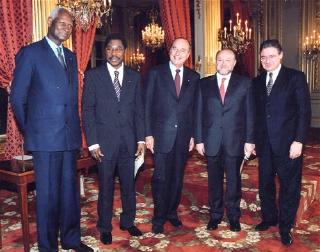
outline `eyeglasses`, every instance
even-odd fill
[[[268,56],[261,56],[260,60],[263,62],[268,61],[268,60],[271,61],[275,59],[277,59],[275,58],[279,56],[277,55],[272,55]]]
[[[116,53],[120,53],[124,51],[124,48],[122,47],[112,47],[114,48],[110,47],[107,47],[106,49],[107,53],[112,53],[112,52]]]

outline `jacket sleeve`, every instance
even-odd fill
[[[203,143],[202,134],[202,113],[203,109],[202,108],[203,104],[202,97],[201,82],[199,79],[196,91],[196,96],[194,114],[195,112],[195,119],[194,134],[195,142],[196,144]]]
[[[152,114],[154,113],[153,108],[154,97],[155,89],[156,76],[156,72],[152,70],[150,70],[147,76],[147,78],[145,84],[145,90],[144,94],[145,104],[144,114],[145,118],[145,136],[153,136],[152,127]]]
[[[86,137],[87,142],[89,147],[90,146],[96,144],[98,144],[97,134],[96,123],[95,125],[96,117],[95,119],[96,107],[96,92],[95,83],[90,72],[89,72],[85,74],[84,85],[83,95],[82,100],[82,114],[83,126]]]
[[[30,87],[32,82],[33,68],[30,52],[23,47],[18,53],[15,60],[15,64],[16,66],[13,74],[13,78],[9,100],[12,106],[16,121],[20,130],[24,135],[26,125],[27,111],[27,100]]]
[[[145,139],[145,131],[144,108],[142,100],[141,80],[140,75],[138,75],[137,82],[136,94],[135,103],[135,121],[136,133],[137,141],[144,141]]]
[[[295,98],[297,106],[297,116],[298,118],[296,127],[295,140],[304,144],[306,141],[309,125],[310,127],[311,114],[311,110],[310,95],[307,83],[305,76],[302,72],[300,72],[291,80],[294,82],[295,90]]]
[[[246,99],[246,143],[255,143],[255,131],[254,133],[255,127],[255,102],[254,98],[252,81],[248,79],[247,81],[249,82],[247,90]]]

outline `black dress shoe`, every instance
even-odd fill
[[[270,222],[262,221],[262,222],[257,225],[256,224],[255,230],[258,231],[263,231],[268,230],[270,226],[277,226],[277,221]]]
[[[102,243],[108,245],[106,244],[111,244],[112,242],[112,236],[111,232],[102,232],[100,235],[100,240]]]
[[[94,250],[92,248],[81,242],[79,245],[80,246],[74,247],[67,247],[69,248],[63,247],[64,251],[65,250],[73,249],[74,251],[79,252],[94,252]]]
[[[242,229],[241,228],[240,224],[238,220],[229,220],[230,227],[230,231],[237,232],[238,232]]]
[[[292,232],[280,232],[281,240],[282,244],[286,246],[290,246],[293,242],[293,237],[291,233]]]
[[[132,226],[128,228],[122,227],[119,228],[122,230],[127,230],[131,236],[141,236],[142,234],[142,233],[136,226]]]
[[[177,227],[182,227],[182,222],[177,218],[173,219],[168,219],[168,220],[171,224],[172,226]]]
[[[163,226],[159,225],[153,225],[152,228],[152,232],[155,234],[163,234],[164,233],[164,229]]]
[[[222,223],[221,222],[221,220],[218,220],[210,219],[209,223],[207,225],[207,230],[214,230],[218,228],[218,224]]]

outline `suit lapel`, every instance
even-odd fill
[[[191,84],[191,82],[189,78],[190,74],[190,70],[188,68],[184,67],[183,74],[182,84],[180,93],[179,98],[180,99],[181,99]]]
[[[106,64],[105,64],[99,67],[98,75],[99,80],[100,79],[99,83],[100,83],[108,89],[110,91],[106,91],[111,94],[115,101],[118,101],[115,91],[113,83],[109,72],[107,68]]]
[[[164,83],[162,84],[167,85],[167,86],[170,91],[175,98],[178,99],[177,95],[176,94],[175,83],[172,74],[170,70],[169,63],[168,63],[166,64],[165,64],[162,70],[162,75],[164,79]]]
[[[282,65],[281,68],[277,77],[272,87],[271,91],[270,96],[278,91],[281,86],[281,83],[282,85],[284,78],[285,80],[285,69]]]
[[[122,85],[120,97],[120,102],[121,100],[121,98],[126,96],[126,94],[130,88],[133,82],[131,78],[130,72],[129,72],[127,67],[125,65],[124,70]]]
[[[224,105],[225,105],[230,102],[230,100],[233,96],[233,94],[237,87],[237,77],[233,74],[231,74],[231,75],[227,89],[225,94]],[[219,92],[220,94],[220,91]]]

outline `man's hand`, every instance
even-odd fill
[[[190,139],[189,148],[189,152],[193,150],[195,145],[194,142],[194,138],[192,138]]]
[[[198,143],[200,144],[196,144],[196,149],[200,155],[204,156],[205,152],[204,144],[202,143]]]
[[[294,159],[300,157],[302,153],[303,144],[299,142],[295,141],[293,141],[290,147],[289,157],[292,159]]]
[[[135,156],[144,155],[145,153],[145,144],[143,143],[138,143],[137,148],[137,152],[136,150]]]
[[[149,149],[153,154],[154,152],[154,140],[153,136],[148,136],[145,138],[146,148]]]
[[[255,144],[247,143],[245,143],[244,148],[244,155],[247,159],[248,158],[253,154],[255,155],[256,154],[255,149]]]
[[[93,158],[94,158],[100,162],[101,162],[101,157],[104,156],[103,153],[102,153],[100,148],[97,148],[90,151],[90,152]]]

